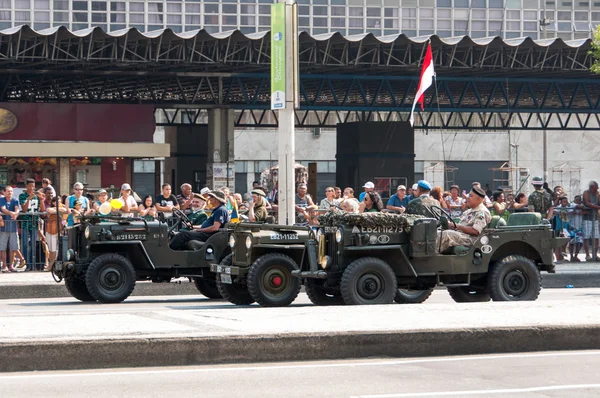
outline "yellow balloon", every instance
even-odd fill
[[[117,210],[122,209],[120,208],[124,205],[117,199],[113,199],[110,201],[110,205],[112,209]]]
[[[101,204],[99,208],[99,211],[101,215],[109,215],[111,212],[111,205],[109,202],[105,202]]]

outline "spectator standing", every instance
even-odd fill
[[[190,209],[193,212],[188,215],[188,219],[190,220],[191,224],[183,226],[180,230],[193,230],[194,226],[199,226],[203,224],[208,218],[207,214],[205,213],[204,209],[206,205],[206,199],[202,195],[198,194],[194,194],[194,195]]]
[[[359,213],[378,212],[382,212],[384,208],[383,203],[380,196],[377,192],[371,191],[365,192],[364,200],[360,204]]]
[[[329,210],[333,207],[339,206],[339,202],[335,197],[335,188],[331,187],[327,187],[325,191],[325,193],[326,197],[320,202],[319,207],[320,210]]]
[[[350,199],[354,198],[354,189],[350,187],[346,187],[343,191],[343,197],[342,195],[343,200]]]
[[[77,216],[79,218],[84,215],[89,215],[93,213],[93,209],[91,209],[88,199],[83,195],[83,184],[77,181],[73,186],[73,195],[66,198],[65,203],[66,210],[68,214],[67,222],[68,226],[73,226],[75,222],[74,216]],[[75,208],[76,201],[81,203],[81,207]]]
[[[272,205],[278,205],[278,182],[276,181],[274,181],[273,188],[267,197],[269,201]]]
[[[589,188],[583,193],[583,203],[589,210],[583,215],[584,239],[584,250],[586,254],[586,261],[591,261],[594,256],[590,256],[589,244],[589,240],[593,238],[593,254],[597,253],[598,243],[600,236],[598,221],[598,211],[600,208],[600,195],[598,191],[598,183],[595,181],[591,181],[588,185]]]
[[[257,189],[253,189],[251,193],[252,200],[248,203],[249,207],[248,217],[251,222],[265,222],[268,216],[268,212],[266,208],[266,195],[263,190]]]
[[[104,203],[108,201],[108,194],[106,190],[102,189],[100,189],[98,193],[98,200],[94,202],[93,206],[92,206],[95,212],[95,213],[99,213],[100,209],[100,206]],[[99,216],[101,217],[104,215],[100,214]]]
[[[181,185],[181,192],[176,198],[180,209],[185,213],[189,212],[187,210],[191,208],[191,204],[193,197],[192,187],[189,183],[185,183]]]
[[[138,210],[138,206],[136,201],[132,195],[132,191],[131,187],[128,183],[124,183],[121,188],[121,196],[118,200],[122,203],[121,212],[121,217],[134,217]]]
[[[446,203],[443,198],[443,194],[441,186],[434,186],[430,193],[431,197],[439,202],[442,209],[449,210],[449,209]]]
[[[47,178],[43,178],[42,181],[42,187],[40,190],[42,194],[45,194],[45,190],[46,188],[50,188],[52,193],[53,198],[56,194],[55,190],[52,185],[51,181]]]
[[[363,187],[364,191],[359,195],[359,201],[362,202],[367,192],[371,192],[374,191],[375,186],[373,182],[369,181],[363,185]]]
[[[309,212],[317,208],[309,194],[307,194],[307,188],[306,184],[302,183],[297,186],[297,193],[295,197],[295,209],[297,213],[296,222],[301,223],[308,222],[310,219]]]
[[[155,205],[157,211],[163,213],[164,217],[168,218],[172,217],[173,213],[172,214],[173,208],[179,209],[179,205],[176,197],[172,194],[172,190],[170,184],[162,184],[162,193],[156,196]]]
[[[460,188],[457,184],[450,187],[450,195],[445,198],[446,203],[448,207],[453,218],[457,218],[461,216],[464,208],[466,206],[466,202],[463,197],[459,196],[460,192]]]
[[[387,209],[396,213],[400,214],[404,213],[409,202],[408,198],[406,195],[406,187],[403,185],[399,185],[395,194],[391,196],[387,203]]]
[[[258,189],[261,185],[259,181],[253,181],[252,184],[252,190]]]
[[[340,187],[334,187],[335,194],[334,197],[336,200],[340,201],[342,197],[342,191]]]
[[[568,218],[570,229],[570,233],[571,239],[569,243],[570,261],[573,262],[580,262],[578,255],[584,243],[583,226],[583,215],[585,211],[585,208],[583,204],[581,194],[574,197],[574,203],[570,204],[573,210],[568,214]]]
[[[46,207],[46,211],[48,214],[45,230],[45,237],[49,253],[48,264],[44,269],[44,271],[51,271],[54,264],[57,258],[58,246],[59,227],[58,223],[60,222],[59,217],[61,213],[66,211],[65,205],[59,204],[59,199],[55,196],[50,199],[50,203]],[[52,191],[46,188],[46,193],[52,195]]]
[[[1,273],[14,272],[16,271],[13,265],[16,253],[19,249],[18,229],[16,220],[20,213],[19,202],[16,198],[13,198],[13,187],[7,186],[4,192],[4,196],[0,200],[0,212],[2,216],[4,226],[0,226],[0,255]],[[22,263],[21,268],[27,266]],[[9,257],[5,257],[8,251]]]
[[[407,193],[409,202],[416,198],[417,196],[417,192],[418,184],[416,183],[409,188]]]
[[[29,177],[26,181],[26,190],[19,195],[19,203],[22,210],[20,218],[21,220],[21,230],[22,252],[28,263],[27,270],[32,270],[35,264],[32,264],[34,256],[35,244],[39,231],[39,215],[32,213],[45,212],[44,199],[40,192],[36,192],[35,187],[35,180]],[[22,268],[24,264],[19,264],[16,269]]]
[[[152,221],[156,219],[157,213],[152,196],[150,195],[146,195],[141,203],[138,207],[138,213],[140,217],[147,221]]]

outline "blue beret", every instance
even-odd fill
[[[428,190],[431,190],[432,188],[430,184],[430,183],[425,180],[421,180],[417,182],[418,187]]]

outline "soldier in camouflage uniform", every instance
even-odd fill
[[[462,214],[459,223],[456,224],[456,230],[446,230],[442,232],[439,252],[442,253],[452,246],[471,246],[479,236],[481,232],[491,221],[491,215],[484,203],[486,195],[485,191],[479,187],[473,187],[473,188],[467,199],[467,205],[468,209]],[[454,228],[454,224],[452,222],[449,227]]]
[[[528,198],[528,202],[530,206],[534,208],[534,211],[539,213],[545,218],[550,218],[552,215],[553,202],[552,195],[543,188],[544,180],[540,177],[534,177],[532,181],[535,191],[530,194]]]
[[[437,218],[435,214],[437,214],[432,211],[432,207],[435,206],[440,207],[439,201],[431,197],[430,196],[431,186],[428,182],[424,180],[420,180],[417,184],[417,189],[415,194],[417,197],[409,202],[406,207],[405,214],[413,214],[422,215],[429,218]]]

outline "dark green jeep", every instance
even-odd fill
[[[169,236],[187,217],[177,210],[178,222],[170,227],[162,221],[148,221],[138,218],[125,218],[117,216],[100,217],[96,216],[84,217],[81,223],[68,229],[61,261],[57,261],[53,268],[53,273],[58,283],[64,278],[67,289],[72,296],[82,301],[97,301],[105,303],[114,303],[123,301],[131,294],[137,281],[150,280],[154,282],[170,282],[172,278],[185,277],[193,279],[200,293],[209,298],[221,298],[215,283],[215,275],[209,272],[210,263],[219,262],[231,251],[227,243],[228,233],[224,231],[213,235],[205,242],[193,241],[187,242],[185,251],[175,251],[169,248]]]
[[[382,304],[394,301],[401,303],[418,303],[426,300],[435,286],[445,286],[454,300],[458,302],[536,300],[541,288],[540,271],[553,272],[553,249],[566,243],[566,238],[555,238],[549,224],[541,222],[539,213],[516,213],[510,216],[507,224],[496,216],[471,247],[454,247],[443,254],[438,254],[440,228],[438,219],[380,213],[355,215],[335,211],[320,217],[321,226],[317,235],[307,229],[303,231],[294,227],[279,227],[283,233],[297,234],[297,238],[280,242],[276,238],[272,244],[263,246],[265,234],[270,234],[274,226],[257,226],[253,229],[236,229],[230,242],[234,248],[234,256],[219,266],[213,265],[211,269],[217,273],[218,288],[231,280],[222,280],[224,273],[242,290],[246,282],[251,296],[262,305],[287,305],[295,298],[301,281],[305,284],[307,293],[312,302],[319,305],[336,304]],[[261,275],[273,275],[276,279],[260,279],[246,277],[254,265],[263,263],[262,257],[269,255],[270,266],[262,265]],[[256,298],[269,292],[273,296],[269,301]],[[271,269],[287,270],[282,272],[271,273]],[[288,273],[299,280],[288,279]],[[277,296],[278,291],[287,293]]]

